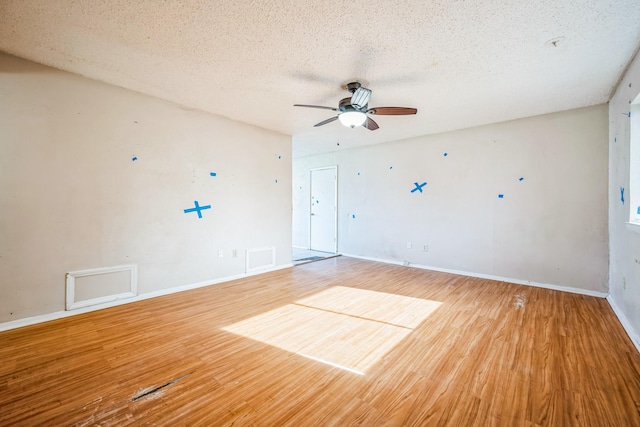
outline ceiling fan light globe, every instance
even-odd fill
[[[344,126],[352,128],[363,125],[367,118],[366,114],[362,112],[356,111],[349,111],[342,113],[338,116],[339,120]]]

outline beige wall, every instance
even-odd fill
[[[339,200],[339,251],[343,253],[472,273],[496,276],[603,293],[607,292],[608,247],[607,240],[607,105],[573,110],[452,132],[302,158],[294,160],[294,246],[308,246],[309,168],[338,164]],[[415,182],[426,182],[424,193],[411,193]],[[422,250],[425,243],[430,247],[428,253]]]
[[[164,101],[0,54],[0,323],[64,310],[65,272],[134,263],[139,269],[139,292],[143,294],[244,273],[244,251],[249,248],[276,246],[278,266],[290,263],[291,229],[291,141],[289,137],[181,107]],[[183,209],[193,207],[194,200],[211,207],[200,220],[195,213],[184,214]],[[231,250],[238,249],[238,258],[231,258]],[[223,259],[216,256],[223,249]]]
[[[640,54],[636,56],[623,78],[609,104],[609,154],[610,158],[609,171],[609,207],[610,259],[610,299],[636,346],[640,351],[640,231],[637,226],[631,228],[625,224],[629,219],[629,207],[637,209],[637,205],[629,205],[631,197],[630,191],[634,191],[634,198],[638,197],[639,188],[630,188],[629,181],[630,161],[634,162],[640,168],[640,159],[630,159],[630,103],[640,94]],[[621,198],[621,187],[625,189],[625,204]],[[639,119],[634,116],[634,121]]]

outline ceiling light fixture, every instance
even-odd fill
[[[338,116],[339,120],[344,126],[352,128],[363,125],[367,118],[366,114],[362,112],[358,111],[347,111],[342,113]]]

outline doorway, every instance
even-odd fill
[[[315,261],[331,257],[337,256],[337,166],[328,166],[316,168],[311,168],[306,165],[294,165],[293,221],[293,236],[292,261],[294,265]]]
[[[310,227],[309,250],[314,251],[336,254],[337,250],[337,166],[332,166],[310,170]]]

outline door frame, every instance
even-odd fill
[[[309,174],[309,222],[309,249],[312,250],[312,220],[311,216],[312,210],[313,178],[313,171],[327,170],[331,169],[335,170],[334,191],[335,196],[334,201],[334,228],[335,232],[334,237],[334,248],[333,253],[337,255],[338,241],[338,165],[334,165],[330,166],[320,167],[310,169]]]

